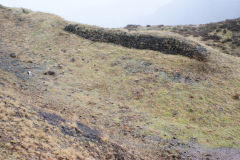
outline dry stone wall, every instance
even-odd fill
[[[100,28],[87,27],[82,25],[75,25],[69,24],[71,25],[66,26],[64,30],[75,34],[81,37],[97,42],[102,42],[111,43],[119,45],[130,48],[142,49],[146,49],[163,52],[163,53],[168,54],[180,55],[185,56],[190,58],[194,58],[198,60],[202,61],[206,60],[207,56],[207,52],[205,48],[199,44],[195,42],[182,40],[174,37],[159,36],[155,36],[143,34],[134,34],[118,30],[112,30]]]

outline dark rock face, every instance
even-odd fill
[[[171,37],[166,37],[154,36],[142,34],[130,34],[126,32],[120,31],[107,30],[107,31],[101,28],[95,29],[91,28],[87,28],[83,26],[79,25],[73,25],[71,24],[65,27],[65,31],[71,32],[78,35],[78,36],[97,42],[102,42],[111,43],[124,46],[124,47],[140,49],[147,49],[151,50],[158,51],[168,54],[180,55],[196,59],[202,61],[206,60],[207,56],[207,52],[205,48],[199,44],[192,42],[186,42],[186,41]]]

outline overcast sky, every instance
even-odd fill
[[[141,24],[139,25],[156,24],[174,25],[183,24],[198,24],[221,21],[227,19],[240,17],[240,0],[0,0],[0,4],[11,7],[21,7],[31,9],[35,11],[41,11],[56,14],[68,20],[86,24],[96,25],[106,27],[122,27],[128,24]]]

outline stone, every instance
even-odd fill
[[[32,72],[30,71],[27,72],[29,76],[32,76]]]
[[[28,10],[24,9],[22,9],[22,11],[24,14],[28,14],[30,12]]]
[[[115,63],[114,61],[111,65],[111,67],[113,67],[121,64],[121,62],[117,61]]]
[[[10,56],[12,58],[16,58],[16,54],[15,53],[11,53]]]
[[[173,116],[174,116],[178,115],[178,111],[173,111]]]
[[[71,62],[75,62],[75,58],[73,58],[72,57]]]
[[[143,62],[143,65],[146,66],[151,66],[153,64],[150,62]]]
[[[148,122],[147,125],[152,125],[152,122]]]
[[[24,18],[18,18],[18,21],[24,21]]]
[[[44,75],[53,75],[51,76],[55,75],[55,72],[54,71],[47,71],[49,72],[45,72]]]

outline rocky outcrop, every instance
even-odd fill
[[[111,43],[124,46],[124,47],[140,49],[147,49],[151,50],[158,51],[168,54],[180,55],[196,59],[201,61],[205,61],[207,58],[207,52],[205,48],[199,44],[195,42],[174,37],[160,36],[155,36],[144,34],[130,33],[118,30],[113,30],[100,28],[88,27],[81,25],[75,25],[69,24],[71,25],[66,26],[64,30],[78,35],[78,36],[97,42],[102,42]]]

